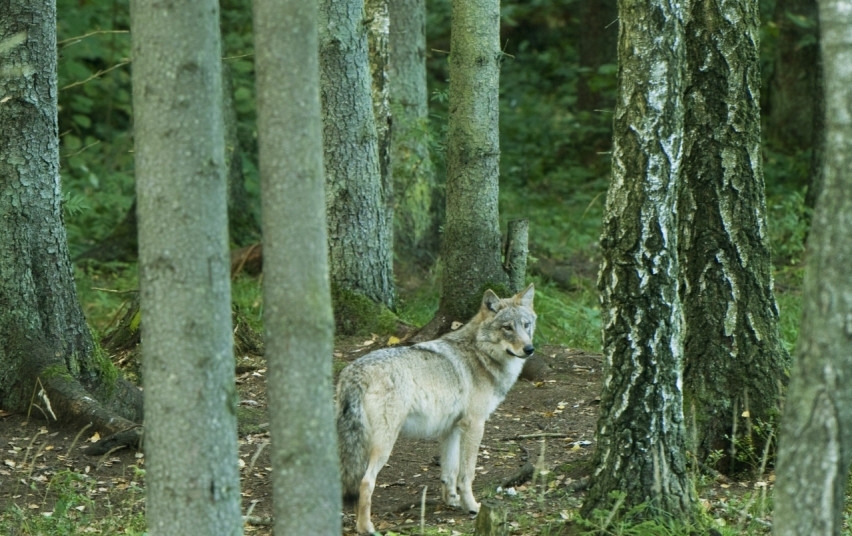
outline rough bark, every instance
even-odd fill
[[[506,244],[504,250],[504,267],[509,280],[509,288],[512,293],[519,293],[523,288],[525,283],[527,259],[529,251],[529,243],[528,239],[529,221],[526,219],[516,219],[508,222]]]
[[[320,4],[319,36],[321,97],[323,116],[324,162],[326,177],[326,207],[328,222],[330,276],[333,289],[358,293],[392,308],[396,302],[392,274],[392,222],[387,220],[386,193],[382,185],[377,133],[371,95],[371,79],[363,0],[323,0]]]
[[[397,262],[429,267],[438,255],[438,224],[443,201],[436,187],[436,178],[429,147],[431,136],[428,123],[428,97],[426,71],[426,4],[425,0],[394,0],[389,2],[390,22],[389,45],[389,71],[390,97],[393,114],[393,127],[391,131],[391,171],[394,195],[394,250]]]
[[[50,0],[35,1],[6,1],[0,8],[0,52],[3,66],[0,73],[0,157],[0,210],[3,220],[0,230],[0,398],[0,406],[7,410],[29,412],[69,423],[91,423],[104,434],[134,426],[132,420],[141,419],[141,396],[138,390],[115,376],[115,370],[95,348],[77,297],[62,216],[58,146],[56,63],[56,4]],[[39,410],[30,406],[31,397],[43,387],[47,396],[38,402]]]
[[[255,0],[254,15],[258,109],[259,161],[261,174],[264,263],[263,297],[266,358],[269,365],[268,385],[272,439],[273,497],[276,534],[341,534],[341,494],[334,423],[332,373],[333,327],[328,270],[319,79],[316,4],[299,0]],[[301,125],[296,134],[293,125]]]
[[[682,159],[684,64],[684,7],[664,1],[620,0],[619,5],[619,90],[614,123],[613,176],[607,198],[601,242],[603,257],[599,282],[602,308],[603,348],[607,363],[602,394],[592,483],[581,513],[588,518],[596,509],[611,510],[615,505],[610,492],[624,492],[624,510],[646,502],[656,516],[661,512],[685,521],[694,517],[695,495],[687,474],[681,386],[682,382],[682,308],[678,289],[677,200]]]
[[[134,128],[138,210],[140,285],[146,425],[146,519],[150,534],[242,534],[239,477],[237,463],[236,394],[233,379],[234,364],[231,326],[226,184],[218,3],[214,0],[190,2],[131,2]]]
[[[395,202],[393,192],[393,184],[391,158],[392,115],[390,98],[389,35],[389,0],[365,0],[365,22],[368,28],[368,48],[371,77],[372,102],[377,134],[377,143],[383,200],[385,211],[385,218],[388,224],[384,232],[391,233],[388,240],[392,243],[392,237]]]
[[[761,151],[759,95],[759,13],[757,0],[694,1],[686,31],[687,71],[683,185],[679,202],[679,243],[682,290],[685,319],[684,354],[684,385],[688,413],[697,416],[690,437],[697,438],[696,453],[702,459],[715,450],[730,452],[733,433],[731,424],[746,411],[751,422],[772,422],[777,417],[782,378],[790,362],[778,330],[779,312],[774,298]],[[738,430],[752,429],[744,423]],[[759,441],[767,437],[745,439]]]
[[[821,48],[825,73],[826,130],[826,155],[823,191],[819,198],[808,242],[808,256],[803,293],[803,312],[795,362],[785,404],[778,454],[772,531],[776,536],[811,535],[840,535],[843,529],[846,492],[852,452],[852,388],[848,379],[852,372],[850,319],[852,315],[852,272],[848,269],[852,258],[852,236],[848,233],[852,220],[852,48],[852,3],[848,0],[825,0],[820,2]]]
[[[501,53],[499,38],[500,18],[499,0],[472,0],[463,2],[453,2],[449,73],[449,110],[447,140],[446,222],[444,228],[442,248],[443,270],[440,312],[453,320],[466,321],[474,314],[483,291],[489,287],[499,294],[509,283],[501,262],[501,239],[498,214],[499,148],[499,76]]]

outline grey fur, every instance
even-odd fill
[[[361,533],[374,532],[370,517],[371,498],[376,476],[387,460],[398,436],[439,439],[441,453],[443,498],[451,506],[462,506],[473,513],[480,507],[471,494],[478,449],[486,420],[504,398],[518,377],[525,359],[534,352],[532,341],[536,318],[533,308],[534,287],[530,287],[510,298],[500,300],[491,290],[485,292],[480,310],[468,324],[435,340],[408,347],[393,347],[372,352],[349,365],[341,373],[337,390],[337,426],[344,495],[351,499],[358,498],[357,529]]]

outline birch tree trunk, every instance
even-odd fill
[[[364,0],[321,0],[320,4],[319,33],[321,99],[323,116],[324,162],[326,177],[326,201],[328,224],[330,278],[334,294],[341,291],[357,293],[392,308],[395,302],[392,268],[392,221],[388,221],[387,200],[390,193],[382,182],[378,137],[373,108],[366,22],[364,18]]]
[[[734,419],[770,422],[777,416],[784,370],[789,367],[789,356],[782,344],[778,327],[779,315],[773,289],[761,150],[759,94],[761,80],[759,70],[759,12],[757,0],[703,0],[692,3],[691,16],[686,28],[687,74],[683,184],[678,208],[682,290],[685,317],[684,374],[687,414],[695,416],[696,452],[701,459],[717,449],[732,454],[733,430]],[[752,429],[744,421],[738,430]]]
[[[607,364],[601,402],[592,483],[581,512],[587,518],[597,509],[612,510],[616,504],[610,492],[624,492],[624,510],[647,502],[655,516],[661,511],[685,522],[694,516],[695,495],[687,473],[682,401],[683,313],[678,288],[678,261],[677,204],[682,159],[684,68],[684,7],[664,1],[620,0],[619,5],[619,89],[614,122],[613,176],[607,198],[601,242],[603,257],[598,285],[601,293],[603,346]]]
[[[111,363],[96,351],[77,296],[62,215],[57,114],[56,49],[56,13],[54,0],[11,0],[0,5],[0,178],[0,346],[0,407],[12,411],[28,412],[33,394],[44,388],[47,395],[36,400],[45,417],[68,424],[91,423],[105,435],[133,426],[142,416],[141,392],[116,374]]]
[[[273,497],[276,534],[306,534],[336,535],[341,533],[341,495],[333,405],[332,366],[333,323],[328,273],[317,35],[317,4],[300,0],[254,0],[254,22],[258,108],[258,128],[264,236],[264,313],[265,351],[269,366],[268,386],[272,440]]]
[[[139,253],[146,425],[145,435],[147,503],[146,518],[150,534],[242,534],[237,459],[236,400],[231,324],[229,263],[218,3],[214,0],[170,3],[131,2],[134,126],[139,235]]]
[[[852,327],[849,322],[852,317],[852,272],[849,268],[852,257],[852,236],[849,231],[852,220],[852,69],[852,38],[852,0],[823,0],[819,3],[822,38],[821,48],[825,75],[826,147],[823,190],[818,201],[808,241],[808,256],[803,293],[803,314],[793,370],[784,409],[777,462],[773,517],[773,533],[777,536],[821,536],[840,535],[844,526],[845,498],[852,454],[852,387],[848,379],[852,374]]]

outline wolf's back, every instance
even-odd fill
[[[360,483],[366,471],[368,460],[368,441],[363,402],[363,392],[361,384],[343,371],[338,388],[336,423],[337,427],[339,456],[343,496],[345,502],[351,502],[357,500],[359,493]]]

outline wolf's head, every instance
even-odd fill
[[[501,299],[491,290],[487,290],[484,294],[479,313],[474,321],[479,320],[478,341],[497,347],[510,356],[525,359],[534,353],[533,336],[537,317],[533,309],[534,285],[530,284],[526,289],[509,298]]]

